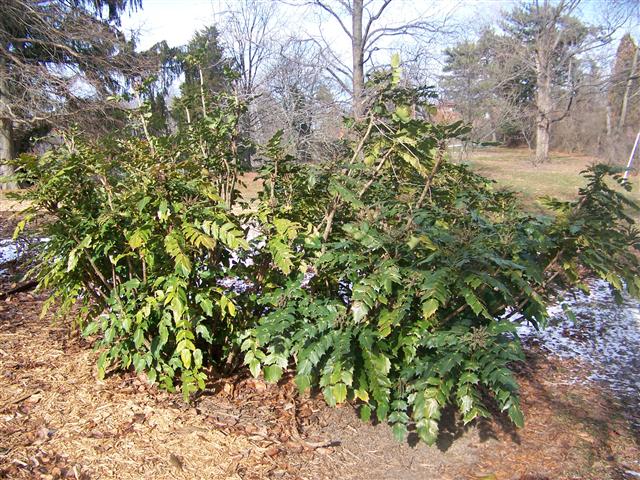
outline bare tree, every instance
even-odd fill
[[[507,33],[506,39],[511,40],[513,53],[535,73],[536,83],[535,105],[536,109],[536,162],[541,163],[548,160],[551,128],[553,124],[559,122],[568,116],[581,85],[577,80],[576,72],[583,56],[589,52],[608,44],[621,22],[615,22],[605,27],[597,27],[585,24],[577,18],[580,0],[532,0],[506,14],[502,27]]]
[[[628,34],[621,39],[618,49],[611,79],[610,92],[610,99],[616,111],[617,123],[617,129],[620,131],[624,128],[627,122],[630,105],[634,92],[638,90],[639,81],[638,74],[638,58],[640,50],[631,36]]]
[[[258,0],[236,0],[228,2],[222,16],[220,28],[225,54],[229,56],[238,73],[239,77],[235,83],[237,95],[247,102],[248,110],[241,121],[241,127],[244,134],[255,140],[261,127],[261,119],[257,112],[256,100],[265,86],[269,65],[275,54],[275,38],[278,24],[277,9],[277,4]]]
[[[391,22],[385,17],[397,3],[392,0],[301,0],[288,3],[300,6],[311,6],[332,18],[349,41],[351,49],[350,61],[344,60],[334,44],[327,39],[321,31],[318,37],[313,39],[322,47],[327,72],[346,94],[350,95],[353,115],[357,119],[363,116],[366,97],[365,85],[366,65],[373,65],[375,52],[386,47],[385,43],[393,39],[405,39],[412,38],[425,43],[431,41],[434,36],[445,32],[445,26],[450,18],[446,15],[440,18],[433,16],[421,15],[414,19],[400,22]]]
[[[93,117],[104,117],[112,107],[106,100],[106,96],[120,91],[124,81],[134,72],[136,63],[133,47],[115,27],[119,12],[129,5],[140,6],[140,0],[107,0],[65,1],[5,0],[2,4],[2,14],[0,18],[0,165],[0,174],[6,175],[12,173],[3,160],[11,159],[15,153],[16,129],[27,130],[35,125],[59,123],[79,114],[91,113]],[[4,187],[16,187],[8,184]]]
[[[292,146],[297,158],[306,161],[314,160],[323,157],[328,148],[332,146],[338,135],[342,121],[343,110],[341,104],[337,101],[328,88],[322,53],[314,42],[290,39],[281,47],[278,57],[271,66],[268,77],[268,98],[274,101],[269,105],[264,105],[261,115],[274,130],[283,129]]]
[[[227,56],[231,56],[240,75],[238,83],[239,91],[246,95],[252,95],[264,80],[263,72],[266,64],[273,54],[273,40],[276,23],[275,9],[270,3],[257,0],[239,0],[228,3],[225,11],[221,28],[221,33]]]

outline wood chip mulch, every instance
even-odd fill
[[[526,427],[515,432],[503,418],[463,428],[453,414],[437,446],[429,447],[412,441],[397,444],[387,425],[362,424],[350,405],[329,410],[319,398],[298,395],[289,376],[276,385],[268,385],[258,378],[228,377],[213,379],[207,390],[187,405],[179,395],[160,391],[132,373],[113,373],[103,381],[96,380],[96,355],[88,342],[70,333],[69,326],[38,318],[44,295],[21,291],[0,302],[0,478],[34,479],[260,479],[264,478],[309,479],[483,479],[488,480],[627,479],[640,470],[639,432],[630,428],[620,411],[630,407],[617,404],[603,388],[578,378],[588,374],[581,365],[548,357],[530,348],[528,364],[519,370]],[[11,285],[0,283],[0,291]]]

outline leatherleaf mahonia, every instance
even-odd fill
[[[639,294],[638,233],[631,213],[639,208],[623,194],[631,186],[610,167],[598,165],[585,172],[585,185],[574,202],[546,199],[547,215],[533,215],[520,208],[517,196],[447,157],[448,140],[465,136],[469,128],[460,122],[441,124],[431,123],[433,90],[403,86],[397,57],[388,70],[371,75],[364,118],[346,121],[350,134],[336,159],[303,164],[286,153],[281,131],[259,150],[267,160],[259,175],[263,190],[251,206],[242,204],[238,191],[247,145],[237,127],[244,108],[230,95],[202,99],[203,114],[170,137],[152,137],[145,128],[145,106],[139,111],[137,134],[94,145],[71,136],[64,145],[38,158],[25,156],[16,161],[21,181],[32,185],[22,196],[31,201],[30,214],[45,210],[50,217],[35,274],[62,314],[79,303],[78,322],[85,334],[98,339],[100,375],[112,367],[132,368],[168,389],[179,388],[186,397],[205,385],[207,369],[224,370],[243,360],[252,374],[276,382],[290,368],[301,391],[319,391],[330,406],[349,401],[359,406],[362,418],[389,422],[400,440],[410,426],[429,445],[437,439],[440,416],[445,406],[454,405],[466,424],[498,407],[519,427],[524,423],[512,366],[523,359],[515,318],[544,327],[550,295],[559,288],[589,290],[584,278],[596,276],[608,281],[615,296]]]
[[[53,221],[47,221],[44,234],[50,239],[43,246],[33,273],[40,281],[40,287],[52,290],[44,309],[56,304],[59,316],[77,312],[78,325],[86,336],[99,335],[98,373],[101,378],[110,366],[135,369],[169,390],[175,390],[176,379],[185,397],[205,386],[206,377],[203,368],[232,354],[235,332],[247,327],[245,313],[236,305],[237,295],[224,286],[232,265],[249,249],[240,218],[230,210],[238,199],[239,159],[243,149],[237,126],[243,107],[232,97],[221,94],[211,108],[184,131],[170,137],[128,136],[95,144],[84,140],[77,134],[67,137],[61,146],[39,157],[24,156],[16,161],[20,181],[33,185],[21,195],[32,203],[16,233],[38,212],[46,212]],[[138,129],[147,132],[148,105],[144,105],[132,118]]]
[[[587,183],[576,202],[563,202],[547,199],[550,215],[537,217],[523,212],[514,193],[498,189],[494,183],[447,159],[447,139],[463,136],[469,129],[460,122],[444,125],[429,122],[431,89],[401,88],[398,62],[372,79],[369,88],[374,93],[366,118],[352,125],[357,137],[348,152],[339,162],[301,166],[277,151],[263,171],[263,210],[289,223],[296,234],[290,240],[288,275],[269,285],[258,300],[264,312],[244,340],[245,361],[255,376],[263,369],[266,380],[276,381],[292,362],[300,390],[319,389],[330,406],[350,400],[359,403],[362,418],[390,422],[398,439],[404,438],[411,424],[421,439],[430,444],[437,440],[439,419],[446,405],[455,405],[465,423],[489,415],[488,401],[498,406],[518,426],[524,425],[512,365],[524,359],[512,317],[544,326],[547,300],[555,287],[589,289],[580,278],[596,275],[609,281],[616,296],[625,289],[638,296],[638,233],[628,212],[639,208],[620,192],[631,188],[611,167],[597,166],[585,172]]]

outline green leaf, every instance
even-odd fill
[[[133,341],[134,339],[134,344],[136,348],[140,348],[142,346],[144,339],[144,333],[142,329],[143,328],[137,328],[134,334]]]
[[[261,369],[261,362],[257,359],[255,358],[250,361],[249,366],[250,371],[253,377],[256,378],[260,375]]]
[[[177,274],[187,277],[191,273],[192,267],[191,262],[187,256],[182,253],[175,256],[175,270]]]
[[[354,301],[351,307],[353,318],[354,323],[360,323],[366,316],[368,312],[368,307],[364,303],[359,301]]]
[[[333,388],[331,386],[327,386],[323,388],[323,393],[325,401],[330,407],[335,407],[337,402],[334,396]]]
[[[87,337],[92,335],[96,333],[99,329],[99,324],[95,321],[88,323],[82,332],[82,336]]]
[[[213,339],[210,331],[209,328],[202,324],[200,324],[195,328],[195,332],[199,335],[208,343],[212,343]]]
[[[199,349],[195,349],[192,354],[195,368],[201,368],[202,366],[203,358],[202,351]]]
[[[105,377],[105,373],[107,365],[107,357],[109,352],[107,351],[103,351],[100,355],[97,362],[98,374],[98,379],[102,380]]]
[[[407,430],[407,426],[403,423],[395,423],[392,428],[393,435],[396,440],[396,441],[401,442],[406,438],[408,432]]]
[[[408,106],[404,105],[398,105],[395,111],[395,115],[400,121],[407,122],[411,120],[411,110]]]
[[[139,355],[135,356],[134,355],[134,359],[133,364],[136,372],[141,372],[145,370],[147,366],[147,364],[145,358]]]
[[[516,404],[512,404],[509,408],[508,412],[508,416],[512,421],[518,428],[524,428],[524,417],[521,410]]]
[[[66,272],[71,272],[76,266],[78,262],[78,257],[77,250],[73,249],[69,254],[67,263],[67,267]]]
[[[395,69],[399,68],[401,63],[401,59],[399,53],[396,52],[392,54],[390,62],[390,66]]]
[[[182,349],[180,352],[180,357],[183,365],[185,369],[189,369],[191,366],[191,360],[192,358],[191,351],[187,349]]]
[[[365,422],[369,422],[371,418],[371,412],[372,414],[371,407],[368,405],[362,405],[360,409],[360,418]]]
[[[295,382],[298,388],[301,393],[305,393],[307,391],[311,388],[311,376],[309,375],[297,375],[295,378]]]
[[[424,319],[428,319],[436,312],[439,307],[439,302],[435,299],[429,299],[422,304],[422,311],[423,317]]]
[[[333,182],[329,188],[329,192],[340,197],[340,198],[354,207],[358,209],[364,208],[364,203],[360,199],[357,194],[352,191],[343,185],[337,182]]]
[[[413,152],[405,150],[401,150],[400,155],[405,162],[406,162],[418,172],[422,177],[427,178],[429,177],[429,170],[422,164],[420,160]]]
[[[157,213],[158,219],[162,222],[166,221],[169,217],[171,213],[169,209],[168,204],[166,200],[162,200],[160,203],[159,208]]]
[[[438,435],[439,430],[438,423],[434,420],[424,419],[417,422],[416,426],[416,430],[420,439],[428,445],[432,445],[436,442]]]
[[[334,400],[335,398],[335,403],[338,404],[342,403],[346,400],[347,392],[347,388],[345,384],[343,383],[339,383],[331,387],[333,396]]]
[[[276,382],[280,380],[283,374],[283,369],[278,365],[270,365],[264,367],[264,377],[265,381],[272,383]]]

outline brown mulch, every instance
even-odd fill
[[[251,470],[260,478],[262,470],[261,449],[245,437],[226,435],[180,402],[176,396],[161,392],[131,374],[115,375],[103,381],[95,379],[95,353],[81,340],[70,338],[68,328],[53,326],[46,320],[38,320],[37,312],[42,298],[20,293],[10,303],[2,305],[0,319],[0,477],[11,478],[168,478],[248,478],[239,475],[238,471]]]
[[[528,363],[519,373],[527,425],[517,432],[502,418],[463,429],[452,412],[445,416],[442,435],[437,446],[427,447],[410,436],[408,443],[395,442],[387,425],[373,425],[360,422],[353,407],[327,408],[320,399],[298,396],[290,377],[273,386],[259,380],[242,377],[216,379],[190,406],[183,403],[180,395],[161,392],[133,373],[114,373],[103,381],[95,379],[96,354],[87,342],[70,334],[69,327],[37,318],[44,297],[23,291],[0,303],[0,478],[21,478],[216,479],[293,478],[438,479],[535,480],[550,479],[632,479],[628,471],[640,472],[639,432],[631,430],[608,393],[595,384],[579,381],[586,373],[581,365],[542,356],[532,349]]]
[[[18,211],[0,211],[0,239],[7,238],[11,238],[18,223],[22,219]]]

